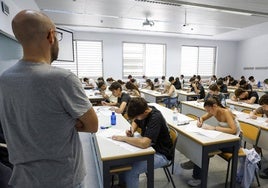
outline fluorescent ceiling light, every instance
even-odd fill
[[[235,14],[248,16],[252,16],[252,14],[251,13],[241,12],[236,11],[224,10],[218,10],[221,12]]]

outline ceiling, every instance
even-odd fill
[[[118,33],[159,35],[164,36],[174,36],[192,38],[198,38],[218,40],[242,40],[264,34],[268,34],[268,1],[260,0],[186,0],[182,1],[176,0],[35,0],[37,6],[55,22],[57,26],[62,26],[68,29],[76,31],[88,31],[101,32]],[[142,26],[147,17],[152,26]]]

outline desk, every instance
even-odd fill
[[[198,99],[200,95],[195,93],[196,92],[188,92],[184,90],[176,90],[178,94],[178,101],[188,101],[192,99],[190,98],[194,98]]]
[[[152,104],[148,104],[154,106],[161,111],[169,125],[175,128],[179,134],[178,138],[177,149],[197,165],[202,168],[201,187],[206,188],[207,186],[207,181],[209,162],[209,153],[219,150],[221,148],[229,147],[233,148],[233,155],[231,173],[231,182],[230,186],[235,188],[236,183],[235,179],[236,177],[239,143],[240,138],[237,136],[225,133],[222,133],[215,138],[206,137],[198,133],[185,131],[186,126],[179,126],[175,125],[171,119],[173,111],[157,104]],[[197,121],[190,121],[190,126],[196,126]]]
[[[243,111],[241,110],[246,109],[252,110],[256,109],[261,106],[258,104],[249,104],[242,102],[233,101],[230,99],[226,99],[226,102],[227,106],[234,105],[235,109],[239,111]]]
[[[144,96],[144,98],[147,102],[156,103],[159,101],[160,101],[164,98],[170,97],[166,94],[160,94],[162,93],[154,90],[142,89],[140,89],[140,91]]]
[[[102,100],[103,101],[104,100],[103,96],[100,94],[98,90],[89,89],[85,89],[85,92],[91,103],[94,105],[100,104]]]
[[[110,169],[117,166],[128,165],[134,162],[141,161],[147,161],[147,169],[148,173],[147,180],[147,188],[154,188],[154,155],[155,151],[152,147],[145,149],[140,149],[133,151],[131,151],[117,144],[107,138],[101,136],[101,132],[109,129],[100,129],[96,134],[92,134],[91,139],[91,146],[94,153],[96,166],[100,182],[100,187],[106,188],[110,187]],[[120,114],[116,114],[117,124],[111,128],[125,132],[126,129],[129,129],[130,125],[126,119]],[[99,107],[95,108],[97,113],[100,126],[110,126],[110,115],[106,115],[110,112],[101,113],[103,112],[99,109],[102,109],[106,107]]]

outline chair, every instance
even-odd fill
[[[114,175],[128,171],[132,169],[132,166],[128,165],[123,165],[125,166],[119,166],[111,168],[110,171],[109,171],[112,177],[111,182],[111,188],[114,184]]]
[[[174,170],[174,164],[175,152],[177,140],[178,138],[178,134],[176,130],[172,127],[170,127],[170,136],[172,140],[173,144],[172,152],[173,156],[169,163],[166,165],[162,167],[165,173],[168,180],[168,182],[172,181],[173,188],[177,188],[176,187],[175,185],[172,177],[168,167],[172,166],[172,174]]]
[[[245,109],[240,110],[245,113],[250,114],[250,112],[253,110]],[[255,114],[259,117],[262,117],[262,114]]]
[[[192,114],[187,114],[185,115],[195,120],[198,120],[198,117],[196,115]]]
[[[260,128],[244,122],[240,122],[240,126],[242,131],[242,141],[243,139],[245,141],[244,145],[245,147],[246,145],[245,143],[248,142],[255,146],[257,145],[258,139],[260,132]],[[227,186],[229,174],[230,165],[232,158],[232,153],[225,152],[221,152],[223,153],[218,154],[219,156],[228,162],[226,177],[225,186],[226,188]],[[240,148],[238,152],[238,157],[246,157],[246,155],[242,148]],[[260,186],[260,184],[259,179],[257,173],[257,171],[255,171],[255,175],[257,182],[259,188]]]

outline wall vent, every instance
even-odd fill
[[[9,6],[8,8],[7,4],[5,4],[2,0],[1,2],[2,12],[8,16],[10,14],[9,10]]]
[[[268,69],[267,65],[266,67],[255,67],[256,70],[264,70]]]
[[[242,68],[245,70],[254,70],[254,67],[246,67]]]

